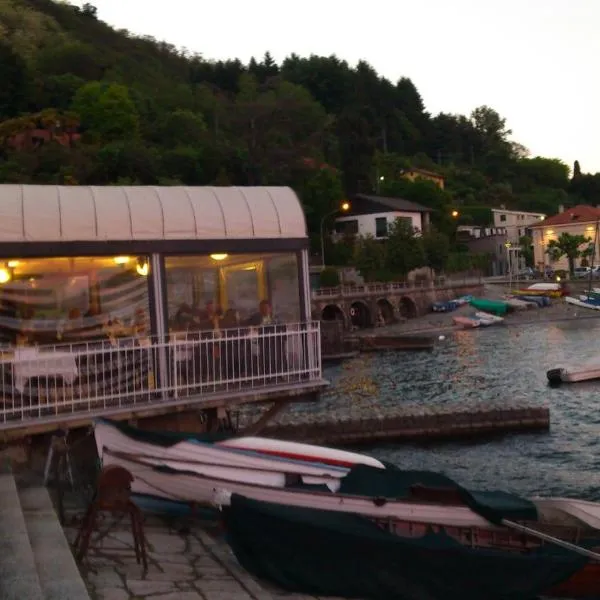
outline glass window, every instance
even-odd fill
[[[335,224],[335,232],[339,234],[352,235],[358,234],[359,230],[358,224],[358,220],[354,219],[350,220],[336,221]]]
[[[501,214],[500,217],[500,221],[502,222],[506,222],[506,214]]]
[[[127,337],[149,334],[148,268],[150,260],[146,257],[57,257],[34,259],[12,259],[0,263],[0,344],[36,345],[83,342],[103,338]]]
[[[388,233],[388,226],[386,217],[375,218],[376,237],[387,237]]]
[[[300,294],[296,254],[213,254],[209,256],[173,256],[165,258],[169,327],[171,331],[201,330],[249,325],[258,325],[266,319],[278,322],[297,322],[300,318]]]

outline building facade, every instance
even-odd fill
[[[489,255],[490,259],[489,270],[487,274],[491,276],[502,275],[508,273],[508,254],[507,243],[509,240],[507,230],[502,227],[495,227],[459,226],[457,229],[457,241],[467,246],[471,254],[484,254]]]
[[[431,210],[421,205],[399,198],[391,198],[359,194],[350,202],[350,210],[335,220],[335,234],[340,235],[348,235],[365,236],[370,235],[377,239],[386,239],[389,229],[396,219],[405,219],[415,230],[422,231],[429,226]]]
[[[579,205],[560,212],[531,227],[534,250],[534,259],[536,267],[542,270],[549,267],[555,270],[568,270],[568,261],[565,255],[556,261],[552,260],[547,251],[549,242],[558,239],[563,232],[572,235],[583,235],[587,240],[579,249],[584,250],[595,243],[594,252],[594,263],[597,264],[600,256],[600,249],[597,231],[598,223],[600,219],[600,208],[587,205]],[[575,266],[580,266],[582,259],[576,261]],[[590,261],[591,257],[586,259]]]
[[[321,379],[318,325],[311,322],[307,234],[303,210],[293,190],[282,187],[100,187],[0,185],[0,379],[4,385],[0,429],[22,419],[59,417],[59,413],[107,413],[133,405],[166,406],[187,397],[199,402],[223,393],[230,398],[280,385],[306,386]]]
[[[492,209],[494,227],[502,227],[506,229],[509,241],[513,244],[518,244],[519,240],[522,236],[531,235],[531,226],[538,224],[546,218],[545,213],[537,213],[521,211],[508,210],[502,208],[498,209]]]

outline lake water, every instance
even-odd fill
[[[324,375],[337,384],[330,393],[330,401],[341,394],[356,394],[356,387],[364,389],[366,394],[375,394],[378,403],[405,403],[414,406],[475,406],[479,404],[548,405],[551,411],[551,431],[547,433],[513,434],[486,440],[466,443],[452,442],[429,444],[386,444],[364,450],[403,468],[433,470],[443,472],[469,488],[500,488],[526,495],[549,494],[600,500],[600,381],[551,388],[547,386],[546,370],[557,366],[600,359],[600,323],[596,320],[574,320],[552,324],[539,324],[520,327],[500,327],[477,331],[459,332],[439,342],[432,353],[386,353],[327,369]],[[361,385],[348,386],[348,377],[362,379]]]

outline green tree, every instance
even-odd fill
[[[371,234],[359,237],[356,242],[354,256],[355,267],[366,282],[373,282],[381,279],[381,276],[385,271],[386,246],[381,242],[376,240]]]
[[[438,273],[444,271],[450,255],[450,241],[447,235],[438,231],[434,228],[430,228],[429,230],[425,231],[421,237],[421,241],[426,259],[426,264],[431,268]]]
[[[207,129],[205,121],[202,115],[188,110],[177,109],[166,116],[153,137],[159,143],[163,146],[174,148],[183,145],[194,146],[202,143],[204,139]]]
[[[564,232],[556,239],[550,240],[547,246],[546,252],[553,261],[558,261],[561,257],[566,256],[568,261],[570,274],[573,275],[575,264],[575,260],[580,257],[586,252],[587,248],[580,248],[585,244],[591,243],[591,239],[582,235],[574,235]]]
[[[518,243],[520,247],[520,255],[524,258],[526,266],[531,267],[534,265],[534,252],[533,241],[531,236],[521,236]]]
[[[329,287],[335,287],[340,285],[340,278],[337,269],[330,267],[326,267],[320,272],[319,279],[320,287],[326,288]]]
[[[28,77],[26,64],[20,56],[12,50],[12,48],[5,43],[0,43],[0,90],[0,120],[16,116],[20,111],[24,109],[27,103],[27,95]],[[0,35],[2,30],[0,27]]]
[[[417,236],[417,232],[412,225],[412,221],[406,219],[398,218],[390,225],[388,235],[386,242],[386,267],[395,278],[404,278],[409,272],[426,264],[426,257],[421,238]]]
[[[134,139],[138,136],[139,128],[139,116],[135,106],[130,97],[128,87],[119,84],[94,81],[84,85],[76,92],[72,105],[72,110],[80,116],[82,127],[100,141],[109,142],[117,140]]]

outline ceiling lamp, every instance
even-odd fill
[[[126,256],[118,256],[113,259],[113,260],[115,264],[119,265],[123,265],[128,263],[131,259],[130,257]]]
[[[220,253],[215,254],[211,254],[210,257],[210,258],[216,261],[220,261],[225,260],[228,256],[228,254],[224,253]]]
[[[12,276],[11,272],[8,268],[4,267],[0,269],[0,284],[2,284],[6,283],[11,280]]]
[[[137,273],[141,276],[147,276],[149,272],[149,265],[148,261],[144,258],[140,256],[137,260],[136,269]]]
[[[8,268],[16,268],[19,264],[20,261],[16,260],[9,260],[7,264]]]

